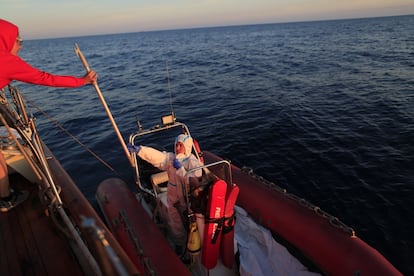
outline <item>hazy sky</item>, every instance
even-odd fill
[[[414,0],[275,0],[65,0],[1,0],[0,9],[0,17],[13,22],[19,26],[21,36],[25,38],[43,38],[115,33],[213,26],[300,21],[397,15],[414,14]]]

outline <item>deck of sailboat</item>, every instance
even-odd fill
[[[0,213],[0,243],[1,247],[0,260],[0,275],[82,275],[83,273],[78,262],[62,232],[54,224],[51,218],[47,216],[45,210],[40,201],[36,185],[30,183],[19,174],[13,174],[8,176],[12,188],[19,190],[26,190],[30,192],[29,198],[18,206],[6,213]]]

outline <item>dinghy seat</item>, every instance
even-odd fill
[[[150,182],[151,182],[156,199],[156,203],[157,205],[154,211],[154,218],[158,214],[160,217],[168,220],[169,216],[169,206],[167,198],[168,176],[168,175],[167,171],[161,171],[150,176]]]
[[[161,171],[161,172],[154,174],[151,175],[150,180],[151,183],[155,194],[156,196],[160,193],[168,192],[167,191],[168,179],[168,175],[167,171]]]

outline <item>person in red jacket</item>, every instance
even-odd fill
[[[22,41],[19,35],[19,30],[17,26],[5,20],[0,19],[0,89],[1,89],[8,85],[12,80],[16,80],[28,83],[47,86],[60,87],[78,87],[97,81],[97,72],[91,71],[82,77],[66,76],[55,75],[45,72],[33,67],[18,56],[18,53],[22,47]]]
[[[78,87],[96,82],[97,78],[96,72],[91,71],[82,77],[67,76],[55,75],[45,72],[33,67],[18,56],[18,53],[22,47],[22,40],[19,34],[19,30],[17,26],[5,20],[0,19],[0,90],[7,86],[11,81],[15,80],[33,84],[56,87]],[[9,188],[7,166],[1,151],[0,154],[0,212],[6,212],[22,202],[27,198],[28,194],[26,191],[14,191]]]

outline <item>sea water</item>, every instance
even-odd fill
[[[414,275],[412,259],[414,252],[414,111],[414,16],[394,17],[189,29],[26,41],[20,55],[34,66],[53,73],[82,76],[85,70],[73,51],[73,43],[78,43],[90,65],[99,75],[99,86],[125,140],[137,129],[137,117],[146,129],[159,123],[159,118],[173,109],[179,121],[186,122],[203,149],[216,153],[240,166],[249,166],[258,174],[327,211],[355,229],[357,235],[380,252],[404,274]],[[49,88],[15,83],[29,99],[82,142],[81,147],[52,124],[39,110],[33,110],[43,138],[91,202],[95,205],[94,195],[98,184],[107,177],[118,176],[130,183],[134,182],[131,168],[94,89],[90,86],[74,89]],[[92,151],[110,165],[104,165],[84,149]]]

